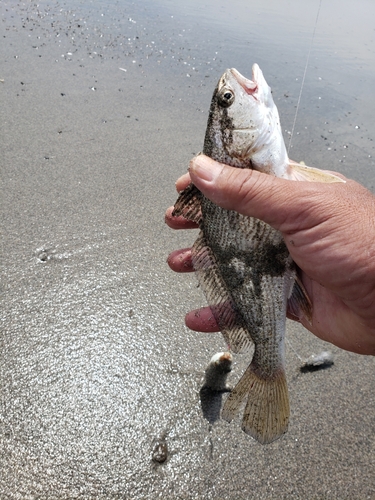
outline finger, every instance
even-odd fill
[[[205,307],[203,308],[191,311],[186,315],[185,319],[185,323],[187,327],[194,331],[205,332],[219,332],[220,329],[209,307]]]
[[[194,331],[214,333],[215,332],[219,332],[220,328],[217,323],[209,307],[205,307],[203,308],[191,311],[185,316],[185,323],[188,328]],[[300,319],[296,316],[288,311],[287,316],[289,319],[300,323]]]
[[[181,273],[188,272],[193,272],[194,270],[192,261],[191,248],[187,248],[183,249],[177,250],[168,255],[167,262],[169,266],[173,271]]]
[[[302,224],[306,224],[306,216],[319,204],[325,203],[334,192],[338,197],[348,188],[348,184],[342,183],[319,183],[319,189],[316,182],[292,181],[276,177],[250,169],[241,169],[232,167],[219,163],[204,155],[199,155],[191,160],[189,170],[192,181],[201,192],[215,203],[223,208],[237,211],[242,214],[258,218],[283,232],[292,232]]]
[[[165,215],[165,221],[168,226],[173,229],[193,229],[198,227],[198,225],[197,224],[193,222],[188,220],[181,216],[176,217],[172,215],[172,214],[174,207],[169,207],[166,212]]]
[[[177,179],[176,183],[175,184],[177,191],[180,192],[186,188],[191,182],[190,174],[187,172]]]
[[[209,306],[203,308],[194,310],[189,312],[185,317],[185,323],[188,328],[194,331],[205,332],[210,332],[212,333],[221,331],[217,323]],[[286,316],[293,321],[300,322],[300,319],[296,316],[288,311]]]

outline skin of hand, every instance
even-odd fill
[[[320,338],[346,350],[362,354],[375,355],[375,196],[361,185],[336,173],[346,181],[345,183],[317,183],[280,179],[254,170],[234,168],[217,162],[203,155],[199,155],[190,162],[189,173],[179,178],[175,186],[179,192],[191,182],[207,197],[221,207],[263,220],[282,233],[290,254],[300,270],[300,276],[313,305],[312,323],[302,316],[298,319],[288,314],[290,318],[300,321],[307,329]],[[197,331],[219,331],[209,307],[188,313],[185,320],[188,327]],[[193,271],[190,249],[183,249],[170,253],[168,263],[173,270],[179,272]],[[172,229],[186,229],[196,227],[193,223],[172,215],[173,206],[166,211],[166,222]]]

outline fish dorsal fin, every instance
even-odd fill
[[[200,224],[202,216],[201,211],[201,193],[192,182],[184,190],[180,192],[179,196],[174,206],[174,209],[172,215],[173,217],[181,216],[188,220]]]
[[[335,175],[329,172],[315,168],[304,165],[296,162],[292,160],[289,160],[289,164],[287,170],[287,172],[284,177],[290,180],[301,181],[317,182],[330,183],[338,182],[345,183],[346,181]]]
[[[303,317],[307,319],[310,324],[312,324],[312,304],[305,288],[302,282],[298,276],[296,275],[294,285],[292,289],[291,295],[288,300],[288,310],[291,314],[299,319]]]

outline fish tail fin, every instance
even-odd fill
[[[239,411],[242,402],[247,399],[246,405],[243,416],[242,425],[243,431],[250,435],[255,439],[262,444],[267,444],[277,439],[287,431],[289,416],[289,401],[287,385],[284,368],[281,368],[271,376],[267,377],[263,377],[259,374],[259,370],[254,363],[251,363],[238,383],[229,396],[225,403],[222,413],[222,418],[230,422],[236,415]]]

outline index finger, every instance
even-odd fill
[[[176,188],[179,193],[187,187],[191,182],[190,174],[187,172],[177,179],[176,184],[175,182]]]
[[[200,227],[195,223],[186,219],[182,216],[174,216],[172,215],[174,208],[173,206],[168,208],[165,214],[165,221],[168,226],[173,229],[192,229]]]

